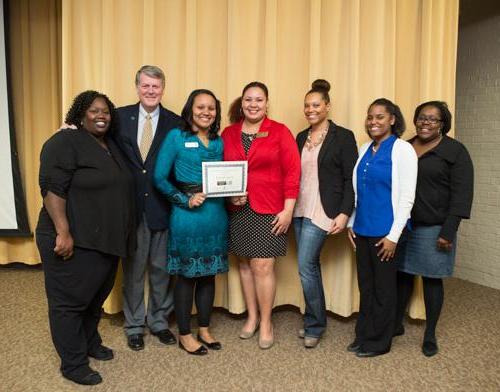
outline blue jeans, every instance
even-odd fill
[[[326,316],[326,309],[320,262],[320,255],[322,247],[326,238],[327,232],[312,223],[310,219],[306,218],[293,218],[297,248],[298,266],[305,302],[304,327],[306,336],[319,338],[325,330],[327,321]]]

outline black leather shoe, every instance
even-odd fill
[[[134,334],[128,336],[127,339],[128,344],[129,348],[135,351],[143,350],[144,348],[144,343],[143,334]]]
[[[360,349],[356,352],[356,356],[362,358],[374,357],[378,356],[383,355],[389,352],[389,350],[381,351],[366,351],[362,349]]]
[[[347,351],[355,353],[359,351],[361,347],[361,344],[355,340],[350,344],[347,347]]]
[[[209,343],[202,339],[200,335],[198,333],[197,338],[197,340],[204,345],[210,349],[215,350],[221,350],[222,348],[222,347],[221,343],[217,341],[212,343]]]
[[[400,336],[404,335],[405,331],[405,329],[403,325],[396,326],[393,332],[393,337]]]
[[[428,341],[424,341],[422,347],[422,351],[425,356],[429,357],[433,356],[437,354],[439,350],[436,342]]]
[[[63,377],[78,384],[85,385],[96,385],[102,383],[102,378],[98,372],[88,368],[88,372],[83,372],[85,373],[80,372],[72,374],[73,373],[67,374],[63,374]]]
[[[172,332],[168,329],[167,329],[156,332],[152,332],[153,335],[158,337],[159,341],[164,344],[167,345],[172,345],[176,343],[177,341],[175,337]]]
[[[105,361],[110,360],[114,358],[113,350],[103,345],[99,345],[97,348],[89,350],[88,355],[89,356],[94,358],[98,360]]]
[[[180,340],[179,343],[179,347],[188,353],[188,354],[200,356],[208,354],[208,351],[206,347],[202,345],[196,350],[195,351],[191,351],[187,350],[181,342]]]

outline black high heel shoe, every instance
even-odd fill
[[[218,341],[211,343],[206,342],[204,339],[203,340],[199,334],[197,336],[197,340],[204,345],[210,349],[215,350],[221,350],[222,348],[222,346],[220,342]]]
[[[179,339],[179,347],[188,353],[188,354],[200,356],[208,354],[208,351],[206,347],[202,345],[196,350],[195,351],[191,351],[187,350]]]

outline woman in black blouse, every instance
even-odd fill
[[[109,136],[115,125],[114,105],[106,96],[95,91],[85,91],[77,96],[66,116],[66,124],[76,126],[78,129],[63,129],[51,137],[44,145],[41,152],[39,181],[43,200],[43,205],[36,230],[37,244],[42,260],[49,311],[49,320],[53,342],[61,360],[61,371],[64,377],[80,384],[92,385],[100,383],[102,379],[99,373],[89,367],[89,356],[99,360],[109,360],[113,358],[113,351],[103,345],[97,329],[103,304],[113,286],[119,257],[126,257],[133,242],[133,229],[132,180],[120,152]]]
[[[417,186],[415,202],[412,211],[410,228],[405,231],[398,247],[397,258],[399,262],[398,287],[398,310],[394,335],[402,335],[405,331],[402,323],[407,304],[413,289],[414,275],[422,275],[426,313],[426,326],[422,348],[424,355],[432,356],[439,352],[435,332],[441,310],[444,296],[442,278],[451,276],[453,271],[456,245],[456,233],[461,219],[469,219],[473,196],[473,167],[471,159],[464,145],[446,135],[451,127],[452,116],[445,102],[431,101],[420,105],[415,109],[414,120],[417,135],[409,141],[413,146],[419,158]]]

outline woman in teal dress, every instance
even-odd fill
[[[167,268],[169,273],[177,276],[174,294],[174,305],[179,331],[179,346],[190,354],[199,355],[207,354],[207,348],[221,350],[221,344],[213,338],[209,330],[210,315],[212,311],[215,289],[215,275],[228,271],[227,249],[228,221],[223,198],[207,198],[202,192],[202,162],[223,161],[223,141],[218,135],[221,115],[220,103],[210,90],[195,90],[190,95],[182,111],[182,117],[186,123],[182,130],[177,128],[170,130],[161,147],[156,163],[154,175],[155,185],[172,204],[167,255]],[[196,303],[199,331],[196,340],[192,334],[190,325],[193,295]]]

